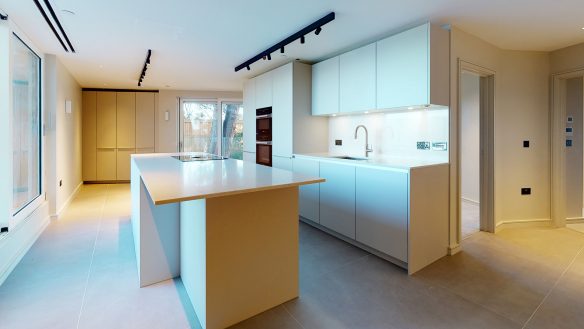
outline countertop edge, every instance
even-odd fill
[[[354,160],[338,159],[321,155],[303,154],[293,154],[293,157],[317,159],[322,161],[338,163],[363,167],[375,168],[380,169],[390,169],[402,171],[408,171],[413,169],[429,167],[436,166],[449,165],[449,162],[441,162],[425,164],[417,165],[404,165],[402,166],[385,163],[380,163],[362,162],[358,160]]]

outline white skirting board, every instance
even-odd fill
[[[49,217],[48,202],[45,201],[28,217],[11,230],[4,236],[0,240],[0,285],[2,284],[41,234],[49,223]]]
[[[51,215],[51,219],[58,219],[59,217],[70,204],[75,197],[76,197],[80,190],[83,184],[83,181],[81,181],[70,195],[69,197],[62,206],[56,213]]]
[[[525,220],[508,220],[497,223],[496,225],[495,234],[507,228],[536,227],[553,227],[553,221],[550,219],[529,219]]]

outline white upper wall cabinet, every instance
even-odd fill
[[[251,79],[244,82],[243,95],[243,103],[244,109],[243,118],[244,122],[243,141],[243,150],[246,152],[256,153],[256,115],[255,94],[256,79]]]
[[[376,109],[376,44],[374,43],[340,55],[340,85],[339,89],[340,97],[339,106],[340,104],[340,112],[355,112]]]
[[[387,38],[377,42],[377,109],[384,109],[431,104],[449,106],[448,85],[449,64],[448,53],[448,32],[428,23]]]
[[[339,112],[339,56],[312,65],[312,115],[325,115],[334,114]]]
[[[273,156],[287,157],[291,157],[293,152],[293,74],[293,62],[273,70],[271,75],[273,83],[272,132],[272,152]]]
[[[270,71],[259,76],[255,78],[256,82],[255,91],[255,103],[256,109],[260,108],[269,107],[273,105],[273,91],[272,72]]]

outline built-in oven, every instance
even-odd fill
[[[256,109],[256,141],[261,141],[265,142],[272,141],[272,107],[265,107],[267,108]]]
[[[256,163],[261,165],[272,166],[272,109],[270,106],[265,108],[261,108],[256,110]]]
[[[267,142],[257,141],[256,144],[256,163],[259,164],[272,167],[272,146],[271,141]]]

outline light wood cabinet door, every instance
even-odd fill
[[[116,92],[100,92],[102,91],[96,93],[96,130],[97,128],[96,137],[96,144],[98,149],[109,148],[115,149],[117,147],[117,143],[116,106]]]
[[[148,148],[155,148],[155,93],[138,92],[136,95],[136,142],[135,144],[137,149]]]
[[[136,93],[132,92],[117,92],[117,114],[116,118],[117,134],[117,148],[135,148],[136,126]]]
[[[155,153],[155,149],[153,148],[137,148],[135,153],[138,154],[144,154]]]
[[[273,89],[272,122],[272,154],[275,156],[291,158],[293,149],[293,63],[289,63],[272,71]]]
[[[320,162],[320,177],[326,179],[326,182],[320,184],[320,224],[351,239],[355,239],[355,166],[349,165],[326,162]]]
[[[129,181],[131,176],[131,172],[130,155],[136,153],[134,149],[117,149],[117,170],[116,175],[118,181]]]
[[[320,184],[310,184],[308,185],[299,186],[299,215],[306,219],[319,223],[319,211],[320,207],[319,205],[320,199],[319,201]],[[293,158],[293,172],[312,177],[319,177],[319,161],[301,158]]]
[[[84,91],[83,94],[82,117],[82,171],[83,181],[95,181],[97,178],[96,166],[97,162],[96,129],[96,92],[92,91]]]
[[[256,79],[250,79],[244,83],[243,95],[244,109],[243,118],[244,122],[243,141],[243,148],[244,152],[249,152],[253,153],[256,149],[256,117],[255,94],[255,87]],[[255,163],[255,157],[254,160]]]
[[[405,262],[408,260],[408,173],[398,171],[356,167],[356,240],[366,245]]]
[[[339,91],[340,95],[339,100],[340,112],[355,112],[359,111],[372,110],[376,108],[376,45],[374,43],[340,55],[340,64],[339,62],[340,71],[339,75],[340,79],[340,84]]]
[[[255,99],[255,103],[256,109],[259,108],[269,107],[272,106],[272,71],[263,74],[255,78],[256,82]]]
[[[377,42],[377,108],[384,109],[429,104],[429,87],[429,25],[425,24]]]
[[[114,148],[102,148],[97,150],[97,181],[113,181],[117,180],[117,150]]]
[[[325,115],[339,113],[339,56],[337,56],[316,64],[312,65],[312,115]]]

